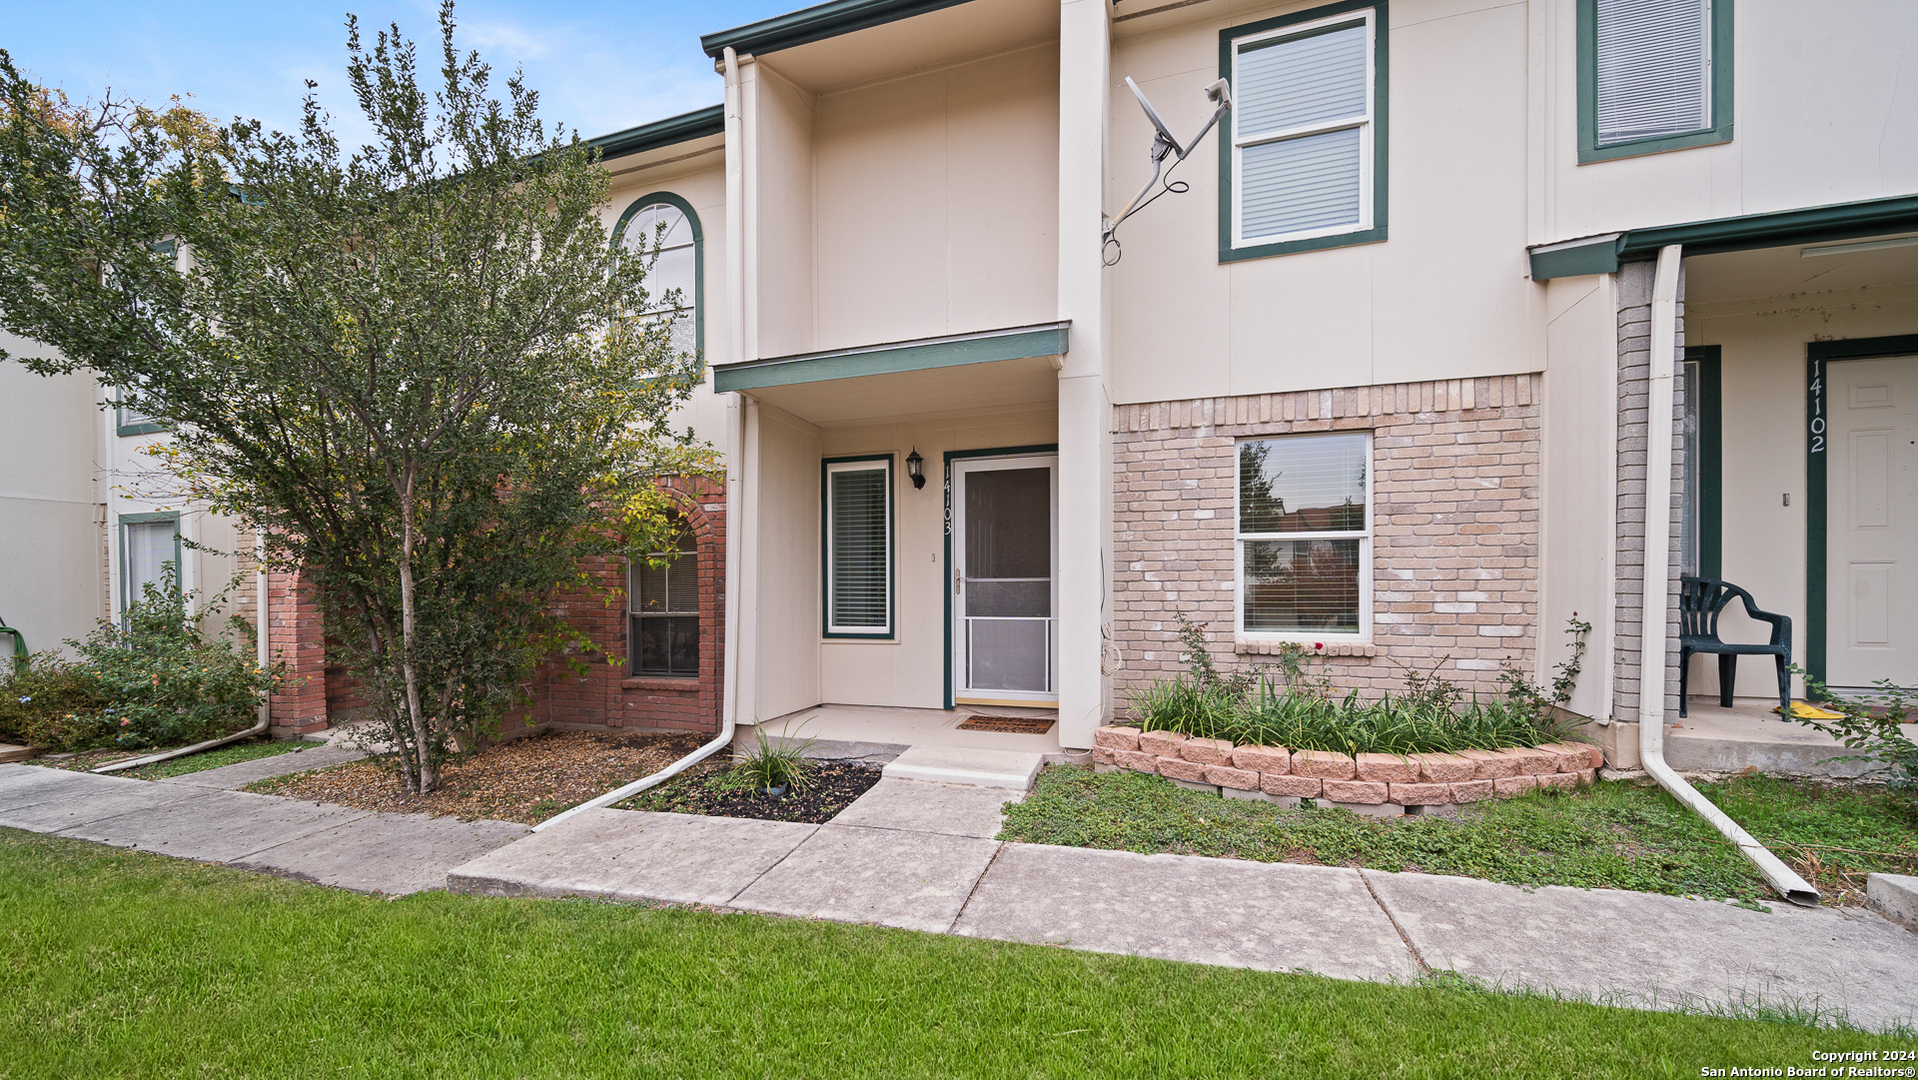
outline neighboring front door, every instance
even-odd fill
[[[960,704],[1056,704],[1056,564],[1056,455],[963,459],[952,462],[952,655],[954,700]]]
[[[1829,428],[1827,599],[1827,684],[1833,687],[1865,687],[1887,678],[1904,687],[1918,686],[1918,356],[1830,362],[1826,376]]]

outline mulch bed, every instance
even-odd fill
[[[700,747],[707,737],[687,734],[614,734],[591,732],[547,732],[496,745],[442,768],[441,789],[424,796],[407,796],[390,767],[374,759],[263,780],[247,786],[245,790],[385,812],[421,812],[470,820],[483,818],[534,824],[607,791],[655,772]]]
[[[731,768],[723,766],[691,772],[619,804],[617,808],[818,824],[828,821],[879,782],[881,770],[873,766],[836,762],[818,762],[805,790],[790,790],[778,799],[743,790],[726,790],[721,783]]]

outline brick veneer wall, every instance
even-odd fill
[[[1623,264],[1617,276],[1618,314],[1618,399],[1615,562],[1614,669],[1612,716],[1625,721],[1637,721],[1640,698],[1639,667],[1645,547],[1645,509],[1650,360],[1650,306],[1655,263],[1640,262]],[[1681,533],[1679,524],[1683,498],[1683,379],[1674,379],[1674,413],[1669,427],[1674,446],[1668,596],[1666,716],[1676,717],[1678,705],[1678,583],[1681,567]],[[1676,346],[1682,363],[1684,332],[1682,297],[1684,277],[1681,271]]]
[[[597,652],[585,657],[590,667],[584,676],[574,676],[555,665],[546,666],[536,677],[536,702],[525,715],[539,726],[718,732],[723,679],[725,510],[723,481],[673,482],[667,484],[682,495],[681,508],[693,532],[699,564],[700,666],[697,678],[631,677],[628,650],[624,563],[597,559],[586,567],[603,588],[620,590],[619,600],[608,605],[601,596],[575,594],[561,600],[557,610],[592,639]],[[608,663],[608,657],[623,658],[619,664]]]
[[[620,591],[610,604],[605,594],[571,593],[557,601],[556,610],[593,641],[585,675],[575,676],[562,664],[547,664],[533,676],[533,704],[514,711],[502,725],[506,734],[515,735],[542,727],[717,732],[723,679],[725,510],[723,482],[689,481],[664,481],[681,496],[681,508],[695,536],[700,600],[700,669],[697,678],[634,678],[628,676],[624,564],[614,560],[592,559],[585,568],[603,589]],[[328,664],[319,610],[298,576],[282,571],[269,572],[269,648],[288,667],[289,687],[271,698],[272,730],[281,736],[315,731],[364,713],[368,702],[361,683],[342,667]]]
[[[1335,646],[1326,668],[1339,692],[1356,688],[1371,694],[1403,687],[1403,664],[1426,669],[1446,657],[1445,675],[1479,692],[1495,692],[1497,671],[1507,659],[1529,669],[1536,642],[1539,552],[1539,374],[1128,405],[1114,409],[1115,543],[1113,634],[1126,659],[1115,680],[1121,709],[1129,691],[1181,671],[1175,612],[1206,625],[1215,661],[1226,667],[1267,662],[1271,646],[1234,642],[1237,439],[1324,431],[1372,431],[1374,507],[1372,644]]]

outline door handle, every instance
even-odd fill
[[[963,580],[963,575],[959,572],[955,572],[954,581],[954,594],[958,596],[961,592],[961,587]]]

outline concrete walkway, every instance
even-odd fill
[[[0,765],[0,825],[286,875],[312,882],[370,892],[398,894],[443,887],[448,870],[527,834],[525,825],[495,821],[464,822],[415,814],[378,814],[340,806],[226,790],[276,772],[263,768],[276,763],[280,773],[337,763],[324,756],[348,751],[318,749],[257,760],[156,782],[17,764]]]
[[[1527,987],[1637,1007],[1767,1005],[1844,1011],[1854,1024],[1881,1029],[1914,1017],[1911,988],[1918,985],[1918,936],[1871,912],[1772,905],[1768,914],[1721,903],[1611,890],[1525,889],[1468,878],[998,842],[1006,791],[888,778],[824,826],[603,809],[490,852],[448,874],[450,889],[488,895],[579,896],[685,903],[1256,969],[1311,972],[1342,978],[1405,981],[1446,969],[1506,987]]]
[[[0,764],[0,825],[148,850],[372,892],[402,893],[437,887],[489,895],[578,896],[694,904],[1210,964],[1404,982],[1431,971],[1456,971],[1500,986],[1533,988],[1640,1007],[1769,1005],[1844,1012],[1854,1024],[1879,1030],[1912,1018],[1918,975],[1918,936],[1869,911],[1772,907],[1769,914],[1718,903],[1619,891],[1513,887],[1467,878],[1009,843],[995,841],[1009,791],[888,777],[825,826],[601,809],[536,834],[512,823],[384,814],[228,790],[227,769],[206,771],[200,783],[147,781]],[[309,751],[272,759],[314,768]]]

